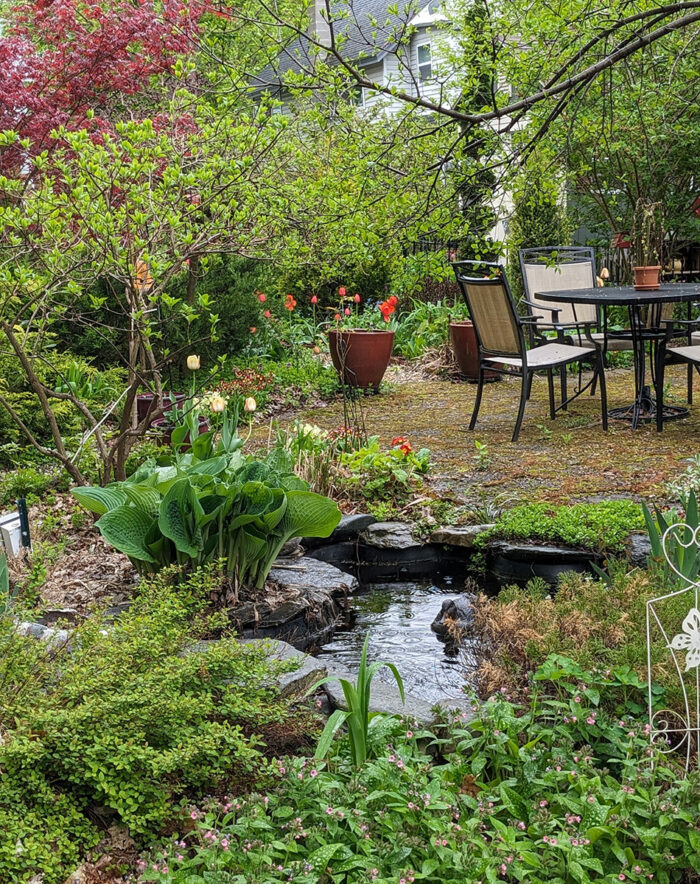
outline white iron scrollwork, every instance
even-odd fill
[[[700,763],[700,580],[692,580],[680,571],[676,564],[678,550],[700,546],[700,527],[694,529],[685,523],[676,523],[664,532],[661,542],[664,556],[671,571],[677,575],[685,585],[677,590],[647,601],[646,610],[648,693],[650,742],[664,754],[684,749],[686,757],[686,771],[691,766],[691,760]],[[668,650],[681,687],[685,714],[672,710],[654,710],[652,682],[652,643],[655,632],[660,632],[665,646]],[[683,602],[686,598],[690,606],[683,617]],[[672,623],[673,627],[668,630],[665,623]]]

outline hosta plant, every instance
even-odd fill
[[[328,536],[340,521],[340,512],[333,500],[309,491],[306,483],[292,473],[291,458],[276,449],[263,461],[242,454],[235,430],[225,422],[220,439],[212,431],[195,437],[188,452],[177,451],[165,464],[147,460],[128,480],[103,487],[75,487],[73,495],[85,507],[100,516],[96,527],[110,544],[128,556],[140,573],[153,573],[174,562],[196,566],[215,560],[225,560],[227,572],[237,583],[261,588],[284,542],[295,536]]]

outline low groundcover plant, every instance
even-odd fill
[[[411,722],[394,721],[392,729],[383,733],[383,748],[357,772],[344,740],[329,763],[305,759],[279,760],[277,767],[278,784],[265,794],[251,794],[191,809],[185,832],[140,862],[141,880],[193,884],[210,880],[238,882],[339,882],[372,881],[376,884],[406,884],[410,882],[531,882],[535,884],[585,884],[589,882],[690,882],[700,869],[700,825],[697,812],[699,792],[697,775],[684,778],[651,750],[644,724],[625,711],[629,688],[611,673],[605,697],[571,677],[559,657],[541,674],[554,689],[537,696],[535,678],[530,706],[519,706],[501,691],[484,704],[476,721],[468,723],[466,713],[453,715],[446,730],[432,740],[438,760],[423,749],[431,736]]]

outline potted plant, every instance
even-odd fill
[[[361,295],[348,296],[344,287],[339,287],[340,304],[333,317],[335,326],[329,330],[329,345],[332,362],[341,379],[347,386],[378,389],[387,368],[392,352],[395,333],[391,326],[398,302],[396,297],[392,296],[372,307],[360,309]]]
[[[632,237],[632,253],[634,276],[634,287],[638,290],[654,290],[659,288],[659,276],[661,269],[664,236],[663,223],[663,207],[661,202],[653,202],[640,198],[637,202],[635,207]]]

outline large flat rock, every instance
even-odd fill
[[[343,515],[337,527],[328,538],[304,538],[302,541],[304,547],[310,549],[328,545],[356,541],[361,532],[378,520],[370,514],[358,513],[355,514]]]
[[[303,557],[283,561],[278,558],[267,579],[276,582],[280,587],[310,588],[328,593],[333,596],[351,594],[357,590],[358,582],[355,577],[337,568],[333,565],[315,558]]]
[[[398,522],[376,522],[365,529],[361,535],[361,539],[367,544],[381,549],[400,550],[423,546],[413,538],[410,524]]]
[[[480,535],[493,527],[493,524],[483,524],[481,525],[455,526],[447,526],[436,530],[429,538],[430,542],[451,546],[466,548],[472,548],[476,540]]]
[[[298,664],[298,668],[279,677],[277,684],[283,697],[296,696],[302,696],[316,683],[327,675],[327,669],[324,663],[318,659],[299,651],[287,642],[265,638],[263,645],[271,659],[283,661],[293,660]],[[247,644],[258,640],[246,639],[242,643]]]
[[[369,711],[407,717],[418,722],[419,726],[430,727],[439,716],[440,712],[435,713],[434,708],[445,710],[458,710],[465,720],[473,718],[468,699],[463,696],[442,699],[434,704],[421,698],[407,694],[403,703],[398,688],[395,684],[381,681],[375,676],[371,685],[370,702]],[[334,708],[347,709],[347,705],[341,685],[336,679],[326,683],[323,688]],[[329,675],[346,678],[355,684],[356,675],[343,665],[328,661],[327,666]]]

